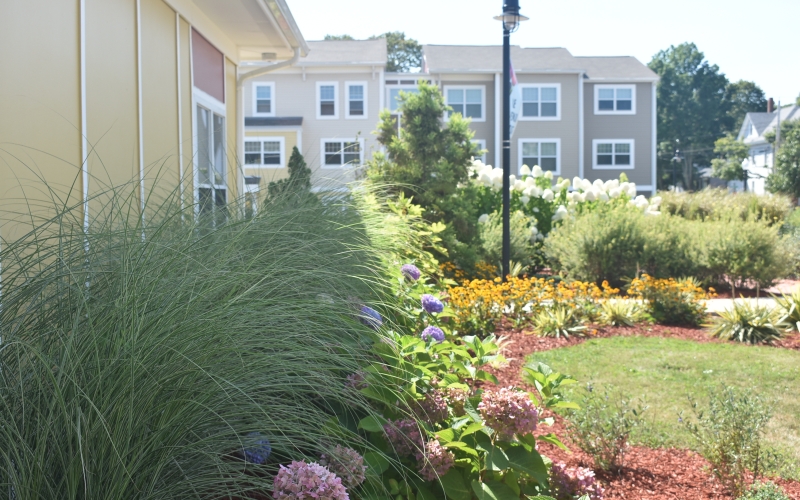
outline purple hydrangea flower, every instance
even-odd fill
[[[359,318],[362,323],[376,330],[383,324],[382,317],[378,312],[371,308],[367,306],[362,306],[361,310],[361,314]]]
[[[413,456],[417,458],[421,457],[424,446],[423,436],[420,431],[419,425],[413,419],[402,419],[404,420],[390,421],[384,425],[384,431],[389,442],[394,449],[398,456]]]
[[[427,326],[421,334],[421,338],[426,341],[432,338],[438,342],[444,341],[445,337],[444,331],[437,327],[433,326]]]
[[[364,458],[357,452],[350,448],[336,445],[330,454],[323,454],[320,460],[320,464],[325,466],[332,472],[341,478],[343,484],[348,488],[354,488],[364,482],[366,478],[365,474],[368,467],[364,465]]]
[[[258,432],[252,432],[247,435],[247,441],[248,446],[243,449],[243,454],[247,462],[258,465],[262,465],[267,462],[272,450],[270,442],[264,438],[260,438],[261,434]]]
[[[281,465],[278,473],[274,479],[273,488],[273,499],[278,500],[349,500],[349,496],[340,478],[335,474],[325,467],[317,463],[309,463],[294,461],[288,466]]]
[[[567,467],[562,463],[551,465],[550,476],[550,481],[551,493],[557,500],[569,500],[586,495],[592,500],[603,500],[604,490],[595,479],[594,471],[581,467]]]
[[[520,435],[531,434],[537,427],[539,414],[537,409],[527,393],[506,388],[496,390],[486,390],[482,395],[482,400],[478,407],[486,425],[493,429],[503,438],[510,438],[515,434]]]
[[[421,298],[421,303],[424,310],[429,313],[440,313],[443,311],[444,307],[443,303],[438,299],[432,295],[428,294],[424,294]]]
[[[401,267],[401,273],[407,278],[413,281],[415,281],[419,279],[421,275],[421,271],[413,264],[406,264]]]
[[[424,456],[419,461],[422,466],[419,471],[421,476],[428,481],[433,481],[446,474],[449,469],[454,465],[454,455],[440,444],[438,440],[431,440],[426,444]]]

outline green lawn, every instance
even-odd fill
[[[572,375],[581,382],[581,389],[589,382],[597,388],[610,385],[628,395],[635,397],[644,397],[649,406],[646,429],[634,436],[634,440],[650,445],[667,445],[692,448],[691,438],[678,421],[678,414],[682,410],[690,414],[687,394],[702,398],[708,387],[726,384],[747,388],[774,401],[774,415],[766,438],[771,445],[800,461],[800,353],[784,349],[716,343],[700,343],[675,339],[644,337],[617,337],[591,340],[579,345],[530,355],[529,359],[547,363],[555,370]]]

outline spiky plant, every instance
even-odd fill
[[[633,300],[619,299],[614,300],[607,300],[600,303],[600,310],[598,315],[599,323],[612,326],[633,326],[644,318],[644,313],[640,304]]]
[[[558,305],[554,305],[551,307],[544,308],[533,317],[533,325],[536,333],[542,336],[559,338],[560,337],[568,338],[572,335],[582,335],[586,332],[586,327],[580,320],[574,309]]]
[[[786,323],[795,331],[800,331],[800,291],[796,291],[788,296],[774,296],[775,302],[780,309],[784,317]]]
[[[781,338],[786,331],[787,326],[779,311],[764,305],[751,304],[744,301],[734,301],[732,308],[719,312],[719,317],[711,324],[711,333],[713,337],[734,341],[753,344],[770,343]]]

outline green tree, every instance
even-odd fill
[[[727,131],[731,133],[737,133],[741,125],[747,112],[766,112],[767,108],[767,101],[764,91],[753,82],[742,80],[737,82],[732,82],[728,84],[725,90],[725,100],[729,108],[727,112],[728,118],[726,125]]]
[[[355,40],[352,36],[347,34],[339,35],[333,35],[327,34],[329,35],[325,35],[324,40]]]
[[[742,142],[737,140],[731,133],[715,141],[714,148],[714,153],[718,153],[719,157],[711,160],[713,175],[718,178],[730,181],[735,180],[747,181],[747,171],[742,167],[742,163],[749,153],[749,149],[747,145]]]
[[[443,113],[450,110],[437,87],[422,82],[417,94],[401,93],[400,101],[403,123],[398,135],[397,124],[388,110],[382,110],[378,127],[378,140],[386,149],[386,154],[376,153],[366,166],[366,174],[369,179],[388,186],[397,193],[409,197],[425,209],[424,218],[432,223],[441,222],[448,226],[440,236],[451,257],[464,267],[472,267],[480,241],[477,225],[476,191],[468,183],[468,169],[478,149],[471,141],[473,133],[469,129],[469,120],[453,113],[446,122],[442,122]]]
[[[385,38],[387,42],[387,47],[388,59],[386,69],[387,72],[408,72],[414,69],[420,69],[422,64],[422,46],[416,39],[406,38],[405,33],[397,31],[385,33],[381,35],[374,35],[369,39]]]
[[[311,183],[311,169],[307,165],[297,147],[294,146],[288,164],[289,176],[288,178],[270,182],[268,186],[268,192],[269,198],[274,199],[285,195],[294,194],[300,196],[310,195]]]
[[[780,129],[782,133],[780,147],[777,153],[773,171],[767,178],[766,186],[769,191],[776,193],[782,193],[791,196],[796,199],[800,197],[800,126],[794,121],[795,125]]]
[[[694,43],[684,43],[656,53],[648,66],[661,77],[657,87],[658,110],[657,133],[662,142],[660,146],[660,162],[663,170],[669,171],[669,162],[676,148],[682,150],[686,160],[683,164],[682,176],[685,187],[692,188],[696,186],[695,164],[707,164],[713,150],[715,140],[725,133],[728,108],[725,99],[725,92],[729,81],[719,70],[718,66],[709,63]]]

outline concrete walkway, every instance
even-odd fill
[[[733,309],[734,299],[736,303],[747,303],[753,306],[764,306],[773,308],[777,305],[774,299],[770,297],[763,297],[759,298],[741,298],[733,299],[729,298],[713,299],[706,300],[707,311],[712,314],[727,310]]]

